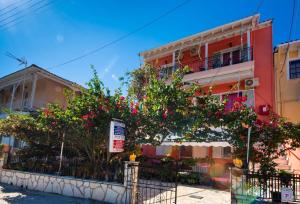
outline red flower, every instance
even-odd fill
[[[167,119],[168,113],[169,112],[165,111],[162,113],[162,117],[163,119]]]
[[[138,114],[138,110],[135,108],[133,108],[131,112],[131,115],[135,115],[134,116]]]
[[[120,100],[124,100],[126,98],[124,96],[120,96]]]
[[[88,120],[89,116],[88,114],[87,114],[80,117],[84,120]]]
[[[52,114],[50,110],[49,112],[49,109],[44,109],[44,111],[43,111],[46,117],[47,117]]]

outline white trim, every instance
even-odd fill
[[[13,86],[13,90],[11,96],[10,107],[10,111],[12,111],[13,107],[13,103],[16,89],[17,87],[15,83]]]
[[[247,32],[247,47],[250,48],[251,47],[251,35],[249,34],[251,34],[249,29]],[[251,59],[251,55],[250,50],[249,48],[248,50],[248,54],[247,52],[248,56],[247,57],[249,61]]]
[[[36,88],[37,76],[37,74],[33,74],[33,81],[31,93],[31,97],[30,108],[33,108],[34,101]]]

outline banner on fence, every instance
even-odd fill
[[[293,194],[293,190],[289,188],[283,187],[281,191],[281,202],[292,202],[294,201]]]
[[[109,152],[113,152],[111,153],[118,152],[122,152],[124,151],[125,135],[125,124],[121,122],[117,121],[111,121],[110,126],[109,143]]]

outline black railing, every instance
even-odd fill
[[[279,174],[269,175],[263,175],[259,173],[255,172],[249,172],[241,175],[236,175],[232,174],[231,179],[231,184],[232,200],[236,200],[238,203],[242,200],[249,200],[249,199],[253,200],[257,199],[264,200],[272,200],[280,203],[281,197],[281,192],[284,187],[287,188],[292,189],[294,198],[294,201],[300,201],[300,174],[289,174],[284,176]]]
[[[190,68],[191,72],[196,72],[219,68],[231,65],[242,63],[253,60],[253,51],[252,47],[244,47],[246,48],[242,48],[231,51],[225,52],[220,51],[220,52],[214,54],[214,55],[207,58],[201,59],[194,59],[194,60],[177,63],[175,66],[161,67],[160,68],[160,77],[162,78],[171,76],[172,73],[178,68],[187,66]]]
[[[59,173],[59,158],[39,158],[33,157],[26,159],[19,158],[21,157],[9,155],[8,163],[5,168],[15,170],[37,173],[55,175],[66,176],[83,179],[92,179],[94,180],[105,181],[123,183],[124,175],[124,167],[123,162],[113,165],[106,165],[94,164],[92,165],[83,158],[74,158],[68,159],[64,158],[62,162],[62,167]]]

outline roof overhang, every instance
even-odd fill
[[[228,37],[228,35],[238,33],[240,34],[241,31],[245,31],[250,29],[254,29],[259,23],[259,18],[260,16],[261,15],[258,14],[238,20],[212,29],[198,33],[182,39],[172,42],[162,46],[139,53],[139,55],[145,58],[149,57],[151,55],[174,49],[174,50],[187,45],[192,46],[196,43],[197,45],[201,42],[204,42],[203,43],[215,40],[220,40],[220,38],[224,37]]]
[[[32,74],[36,74],[42,77],[48,78],[49,79],[66,86],[72,90],[79,91],[82,87],[79,85],[71,81],[67,80],[52,73],[42,68],[35,65],[31,65],[31,66],[25,68],[0,78],[0,89],[11,85],[17,83],[21,80],[28,80],[32,78]]]

